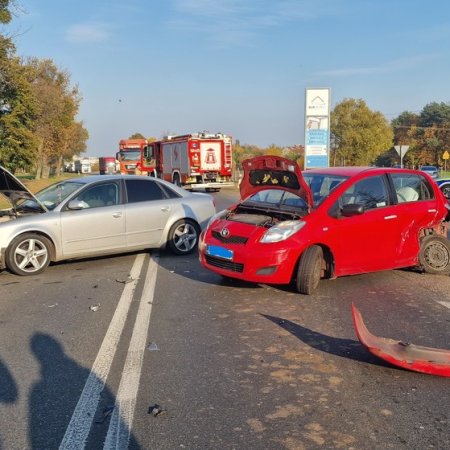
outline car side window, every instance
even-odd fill
[[[139,202],[161,200],[167,198],[166,194],[162,190],[157,182],[148,177],[149,178],[137,179],[126,179],[125,182],[127,193],[128,203],[135,203]]]
[[[423,176],[416,174],[406,174],[394,173],[390,175],[394,185],[398,203],[413,202],[415,201],[426,200],[434,198],[434,191],[428,180]]]
[[[75,201],[83,202],[86,208],[93,208],[106,206],[115,205],[119,203],[119,191],[117,183],[103,183],[89,187],[76,197]]]
[[[350,204],[356,204],[363,205],[364,209],[368,210],[387,206],[389,202],[388,192],[385,181],[383,176],[372,176],[359,181],[346,190],[340,199],[340,207]]]

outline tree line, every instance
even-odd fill
[[[51,59],[22,58],[17,55],[12,37],[0,32],[0,164],[15,174],[19,170],[32,171],[36,178],[48,177],[50,171],[61,172],[63,161],[85,152],[88,133],[82,122],[76,118],[82,98],[77,86],[73,86],[68,72],[57,67]],[[0,25],[3,29],[12,19],[13,2],[9,0],[0,0]]]

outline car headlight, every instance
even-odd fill
[[[211,217],[208,222],[206,229],[208,229],[213,222],[218,219],[221,219],[225,217],[229,211],[227,210],[222,210]]]
[[[279,242],[285,240],[301,229],[306,223],[306,222],[298,220],[293,221],[292,220],[281,222],[267,230],[260,240],[261,243],[274,243]]]

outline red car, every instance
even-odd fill
[[[293,281],[298,292],[309,295],[317,286],[320,279],[414,266],[419,266],[428,273],[445,274],[450,273],[450,247],[447,235],[448,204],[438,187],[427,174],[419,171],[390,168],[340,167],[310,170],[302,173],[295,162],[277,156],[263,156],[243,161],[244,175],[240,184],[241,200],[237,204],[213,216],[200,238],[199,257],[203,266],[221,275],[257,283],[288,284]]]

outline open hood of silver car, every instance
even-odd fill
[[[44,211],[48,211],[45,207],[16,177],[7,170],[4,167],[0,166],[0,193],[4,195],[15,209],[18,201],[21,200],[31,199],[35,201],[40,207]]]

